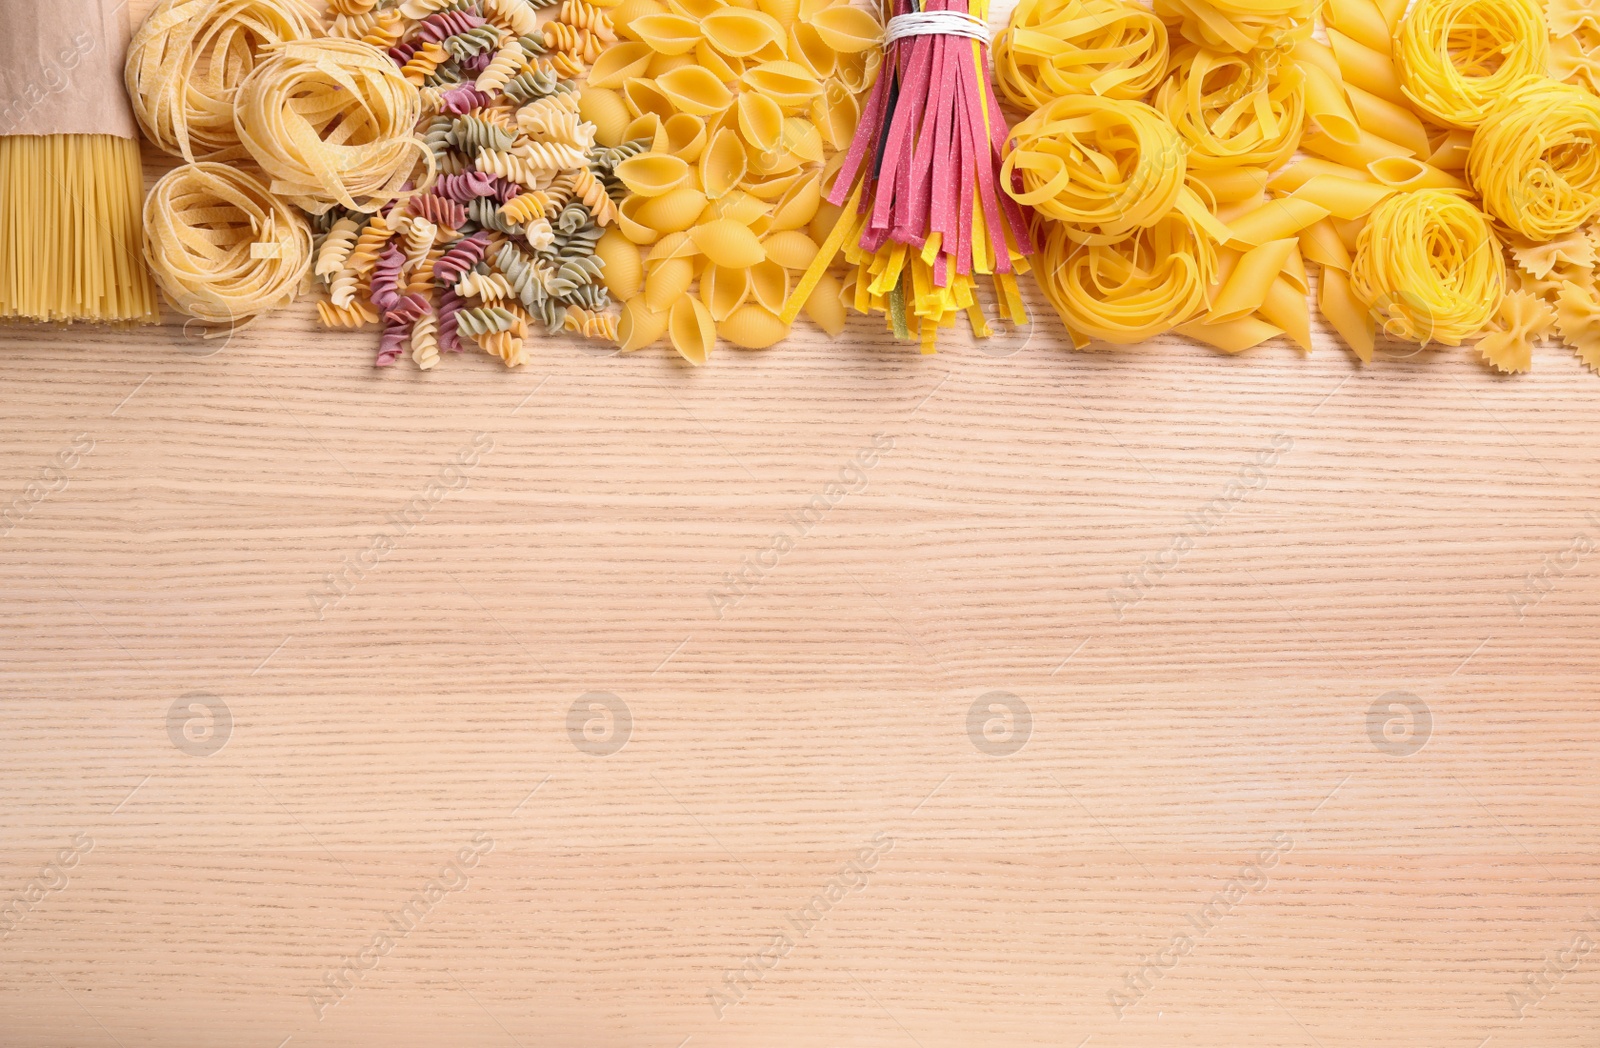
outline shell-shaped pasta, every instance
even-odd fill
[[[701,182],[706,196],[714,202],[736,187],[743,178],[747,170],[745,147],[735,132],[727,128],[718,131],[702,155],[700,165]]]
[[[774,313],[756,304],[746,302],[725,320],[716,325],[716,333],[735,345],[750,349],[764,349],[783,339],[789,330]]]
[[[844,331],[847,319],[846,309],[842,300],[840,282],[830,273],[823,273],[803,307],[805,314],[830,336],[837,337]]]
[[[666,151],[690,164],[700,159],[706,147],[707,129],[705,121],[700,117],[685,113],[677,113],[663,123],[667,139]]]
[[[700,277],[699,292],[713,319],[720,322],[729,316],[745,302],[750,292],[751,277],[749,269],[731,269],[710,264]]]
[[[781,197],[772,215],[771,231],[798,229],[809,224],[816,214],[821,201],[820,184],[820,172],[808,176],[797,182]]]
[[[823,159],[823,140],[820,132],[811,120],[800,117],[786,117],[784,127],[783,146],[793,155],[808,163],[820,163]]]
[[[663,195],[684,184],[689,178],[689,166],[680,157],[664,153],[646,153],[628,159],[617,165],[614,173],[632,193],[646,197],[655,197]]]
[[[819,250],[818,244],[804,232],[794,229],[775,233],[767,237],[763,242],[768,259],[787,269],[803,271],[809,266]]]
[[[619,146],[624,140],[623,135],[630,117],[626,103],[616,91],[586,85],[579,96],[578,115],[595,126],[595,139],[598,144],[611,147]]]
[[[694,266],[691,260],[684,258],[666,259],[654,266],[645,279],[643,296],[646,306],[655,311],[664,311],[671,308],[675,302],[686,294],[694,278]]]
[[[595,245],[595,256],[603,263],[602,280],[614,300],[623,301],[633,298],[639,292],[643,280],[642,265],[638,248],[628,240],[619,230],[609,229]]]
[[[707,307],[696,298],[683,295],[671,307],[668,329],[672,345],[683,358],[693,364],[700,365],[705,363],[715,343],[716,327]]]
[[[695,64],[694,51],[688,53],[671,55],[659,54],[653,57],[644,75],[653,79],[673,70]]]
[[[737,118],[739,131],[744,140],[757,152],[769,151],[776,147],[783,133],[784,119],[781,107],[771,98],[754,91],[745,91],[740,93],[737,104]]]
[[[801,0],[797,15],[798,20],[803,23],[809,23],[822,11],[845,0]]]
[[[842,4],[833,6],[819,12],[812,18],[811,23],[827,44],[837,52],[850,55],[880,46],[883,36],[883,27],[871,13],[860,7]]]
[[[833,75],[838,63],[838,53],[826,44],[821,35],[814,26],[802,23],[791,27],[787,54],[794,60],[805,66],[820,80]]]
[[[794,171],[776,175],[769,175],[763,178],[747,180],[744,189],[753,195],[764,200],[777,201],[792,189],[794,185],[803,180],[806,176],[804,172]]]
[[[698,22],[723,7],[723,0],[667,0],[671,9]]]
[[[652,14],[666,13],[669,8],[660,0],[624,0],[610,10],[612,25],[620,37],[631,40],[638,40],[629,30],[630,24],[637,18]]]
[[[695,49],[694,54],[696,63],[711,72],[723,83],[733,83],[742,74],[744,66],[743,60],[736,58],[729,59],[714,49],[706,42],[702,41]]]
[[[635,195],[629,195],[618,208],[617,224],[620,231],[632,242],[639,245],[652,245],[661,237],[661,232],[638,220],[637,214],[644,205],[652,202],[652,198]]]
[[[624,141],[644,140],[648,142],[648,151],[663,152],[667,150],[667,136],[664,128],[665,122],[662,117],[652,111],[633,118],[624,133]]]
[[[784,42],[786,34],[782,26],[776,19],[762,12],[735,8],[724,8],[711,14],[702,21],[701,30],[707,43],[723,54],[742,58],[754,55],[775,43]]]
[[[629,33],[659,54],[681,54],[691,51],[703,38],[698,24],[694,19],[671,12],[645,15],[633,19],[628,26]]]
[[[818,244],[825,242],[837,223],[843,211],[841,206],[822,200],[814,217],[808,227],[810,238]]]
[[[847,89],[855,93],[862,93],[873,86],[882,67],[882,51],[877,48],[850,54],[841,54],[838,59],[835,74]]]
[[[635,116],[654,115],[663,121],[673,115],[676,109],[671,100],[661,91],[653,80],[635,76],[624,83],[623,95],[629,109]]]
[[[752,226],[760,219],[769,217],[769,208],[766,203],[742,190],[734,190],[712,204],[709,209],[713,218],[728,218],[748,227]]]
[[[809,106],[811,100],[822,93],[822,83],[803,65],[787,60],[763,62],[746,70],[740,81],[747,89],[766,95],[786,109],[798,110]]]
[[[828,90],[812,104],[811,115],[825,144],[836,150],[848,149],[861,118],[859,103],[856,97],[830,81]]]
[[[630,77],[644,77],[656,53],[648,43],[627,41],[614,44],[598,57],[587,75],[587,85],[591,88],[620,89]]]
[[[703,116],[719,113],[727,109],[735,101],[732,92],[710,71],[695,65],[685,65],[662,75],[655,80],[657,89],[670,100],[678,111]]]
[[[800,0],[757,0],[757,5],[760,10],[772,16],[783,25],[787,26],[795,21],[798,16],[800,5]]]
[[[757,236],[746,226],[731,219],[720,218],[695,227],[691,234],[696,245],[713,264],[732,268],[749,268],[766,259],[766,252]]]
[[[663,235],[652,247],[647,259],[646,269],[649,269],[663,260],[673,258],[693,258],[701,253],[687,230]]]
[[[642,299],[636,297],[624,303],[618,326],[618,340],[622,352],[633,352],[654,343],[666,332],[669,321],[669,313],[664,311],[652,311]]]
[[[759,263],[750,269],[751,292],[755,301],[774,314],[781,313],[790,289],[790,275],[786,269],[770,259]]]
[[[647,200],[636,213],[637,220],[661,233],[674,232],[687,229],[693,226],[706,205],[707,200],[703,193],[691,187],[681,186],[661,196]]]

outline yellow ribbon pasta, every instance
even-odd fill
[[[1060,98],[1035,112],[1012,130],[1012,149],[1006,154],[1002,174],[1008,187],[1020,179],[1021,191],[1010,190],[1013,199],[1065,224],[1068,237],[1085,244],[1111,244],[1163,218],[1176,202],[1186,173],[1185,146],[1170,122],[1158,111],[1142,102],[1085,95]]]
[[[1035,272],[1038,283],[1081,349],[1085,336],[1124,346],[1143,341],[1185,322],[1205,307],[1208,292],[1216,270],[1216,251],[1210,239],[1183,213],[1175,209],[1129,238],[1109,244],[1085,244],[1075,241],[1065,225],[1053,222],[1037,222],[1035,231],[1040,244]]]
[[[431,184],[437,167],[433,152],[412,132],[421,114],[421,97],[388,56],[361,42],[333,38],[279,45],[241,85],[236,120],[241,142],[260,166],[273,178],[271,189],[311,213],[322,214],[336,203],[352,210],[373,212],[401,195],[419,157],[428,171],[418,188]]]
[[[292,303],[311,264],[313,238],[310,226],[300,214],[267,191],[256,179],[230,166],[208,162],[177,167],[156,183],[144,205],[144,257],[161,291],[183,314],[236,331],[266,311]]]
[[[1310,36],[1315,5],[1309,0],[1155,0],[1154,12],[1168,23],[1177,23],[1183,36],[1194,43],[1216,51],[1248,52],[1259,48],[1274,49]]]
[[[1303,133],[1305,117],[1304,73],[1291,62],[1280,62],[1271,72],[1263,54],[1221,54],[1189,46],[1173,55],[1171,72],[1152,101],[1156,109],[1163,111],[1188,145],[1187,166],[1194,171],[1210,171],[1244,167],[1278,168],[1293,154]]]
[[[134,112],[147,138],[164,152],[189,160],[229,160],[245,158],[234,123],[235,95],[265,49],[282,42],[309,38],[320,28],[314,9],[304,0],[163,0],[140,25],[129,45],[124,77]]]
[[[1350,279],[1352,290],[1382,321],[1384,330],[1395,337],[1424,344],[1435,341],[1454,347],[1481,331],[1498,310],[1507,280],[1501,246],[1487,217],[1462,195],[1441,190],[1424,189],[1392,196],[1374,208],[1358,238]]]
[[[1545,75],[1549,49],[1543,14],[1537,0],[1419,0],[1403,22],[1395,50],[1396,68],[1404,94],[1425,113],[1450,126],[1468,129],[1478,126],[1492,102],[1528,77]]]
[[[1474,134],[1467,158],[1467,176],[1482,198],[1485,209],[1507,227],[1535,241],[1549,241],[1580,226],[1600,210],[1600,99],[1583,89],[1547,79],[1526,81],[1493,104]]]
[[[1141,99],[1159,83],[1167,68],[1168,42],[1166,27],[1152,12],[1126,0],[1022,0],[1013,10],[1006,30],[993,40],[994,75],[1001,95],[1020,108],[1031,111],[1067,94],[1092,94],[1124,99]]]

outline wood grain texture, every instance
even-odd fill
[[[362,1045],[609,1046],[1285,1046],[1591,1046],[1600,1018],[1600,873],[1597,603],[1600,599],[1599,382],[1562,349],[1539,350],[1532,375],[1504,380],[1458,349],[1357,364],[1323,331],[1309,360],[1283,345],[1228,359],[1175,339],[1120,353],[1075,354],[1036,293],[1037,327],[981,349],[957,337],[928,359],[890,343],[865,319],[835,342],[806,329],[768,352],[729,350],[695,371],[656,350],[621,358],[554,337],[517,373],[483,356],[448,357],[433,374],[370,368],[374,336],[317,333],[304,303],[217,347],[187,338],[176,320],[139,332],[0,327],[8,368],[0,405],[0,507],[23,505],[0,540],[0,903],[21,919],[0,918],[0,1044],[8,1046]],[[632,720],[619,752],[569,730],[589,693],[615,694]],[[174,702],[206,696],[232,718],[220,751],[169,733]],[[1417,751],[1380,733],[1395,692],[1426,705]],[[850,488],[779,556],[772,538],[843,476]],[[968,729],[1012,700],[1018,752]],[[427,902],[427,886],[463,848],[483,849],[454,888]],[[325,581],[388,535],[335,603]],[[339,971],[387,929],[389,948],[359,975]],[[1194,939],[1178,963],[1135,972],[1183,934]],[[726,577],[752,562],[737,602]],[[844,472],[878,441],[875,465]],[[477,464],[448,470],[478,440]]]

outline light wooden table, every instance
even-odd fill
[[[1326,335],[1310,360],[1281,345],[1229,359],[1176,340],[1124,353],[1072,354],[1054,317],[983,350],[953,339],[932,359],[891,344],[863,319],[836,343],[808,331],[767,352],[724,349],[697,371],[656,350],[623,359],[554,338],[515,374],[483,356],[448,357],[435,373],[370,368],[374,336],[316,333],[304,305],[211,350],[169,323],[140,333],[0,327],[6,366],[0,421],[0,664],[0,1044],[8,1046],[896,1046],[1593,1046],[1600,1026],[1600,735],[1596,600],[1600,600],[1600,382],[1563,349],[1540,350],[1532,375],[1500,379],[1458,349],[1358,366]],[[805,535],[774,541],[811,507]]]

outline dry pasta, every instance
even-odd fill
[[[263,313],[294,301],[312,258],[312,232],[306,220],[250,176],[228,165],[205,162],[177,167],[158,182],[145,202],[144,256],[161,291],[184,314],[212,324],[239,329]]]
[[[1165,24],[1150,11],[1128,0],[1021,0],[1011,15],[1008,26],[993,42],[993,60],[996,84],[1006,99],[1023,110],[1034,110],[1063,95],[1091,93],[1114,98],[1141,99],[1160,83],[1167,67],[1168,41]]]
[[[314,8],[305,0],[162,0],[143,22],[129,44],[124,77],[134,112],[146,137],[160,149],[188,160],[237,160],[248,156],[240,144],[234,118],[238,89],[267,51],[286,41],[310,39],[320,27]]]
[[[1543,14],[1536,0],[1418,0],[1402,24],[1395,52],[1397,70],[1405,96],[1433,118],[1452,127],[1476,128],[1495,99],[1530,76],[1543,76],[1546,71],[1548,47]]]
[[[1486,210],[1505,226],[1536,241],[1549,241],[1580,226],[1600,210],[1600,99],[1583,89],[1549,80],[1531,80],[1506,93],[1489,108],[1474,134],[1467,161],[1466,175],[1481,196]]]

